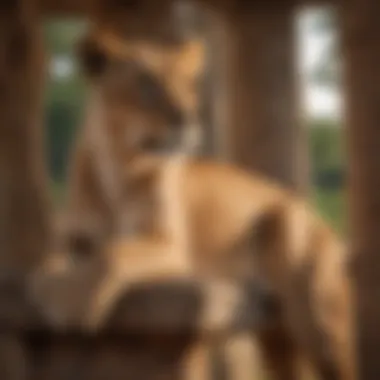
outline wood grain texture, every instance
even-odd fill
[[[352,268],[356,295],[357,327],[356,331],[359,367],[359,378],[365,380],[377,379],[380,375],[380,364],[378,358],[380,347],[380,333],[378,327],[380,315],[380,306],[376,301],[380,296],[380,227],[379,223],[380,213],[380,178],[378,174],[380,169],[379,153],[380,145],[380,115],[378,106],[380,99],[379,83],[380,43],[380,26],[378,21],[380,13],[380,2],[373,0],[358,1],[350,0],[343,3],[341,9],[343,55],[345,66],[345,83],[346,95],[345,118],[347,123],[349,199],[349,224],[353,255]]]

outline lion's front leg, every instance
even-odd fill
[[[98,283],[88,301],[89,303],[83,323],[83,327],[91,331],[97,330],[106,320],[114,305],[130,286],[137,283],[163,279],[179,278],[191,273],[189,261],[184,252],[180,252],[174,245],[157,239],[141,239],[123,240],[116,242],[107,250],[106,263],[104,274]]]

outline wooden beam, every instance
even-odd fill
[[[94,379],[89,373],[99,372],[108,375],[103,378],[128,378],[150,380],[161,378],[167,378],[175,380],[204,380],[211,379],[209,356],[210,343],[217,344],[239,332],[247,331],[251,334],[254,329],[263,327],[267,321],[264,315],[258,319],[256,300],[249,296],[251,292],[244,287],[234,303],[236,307],[230,310],[232,298],[226,294],[224,285],[218,289],[213,284],[213,292],[207,291],[208,283],[189,280],[174,280],[158,283],[142,284],[125,293],[115,307],[111,316],[101,330],[96,334],[89,334],[79,330],[52,331],[42,324],[36,329],[25,330],[24,339],[34,350],[38,348],[39,365],[31,369],[31,378],[44,379],[58,378],[70,379],[67,369],[73,366],[82,379]],[[227,310],[231,311],[226,319],[220,318],[220,312]]]
[[[251,169],[255,169],[293,188],[303,191],[307,190],[308,165],[305,161],[307,144],[297,111],[298,111],[295,54],[295,36],[293,15],[294,7],[282,4],[275,13],[272,5],[262,1],[257,8],[253,2],[248,5],[239,7],[230,6],[223,9],[207,8],[208,28],[207,32],[211,50],[209,66],[212,78],[213,92],[212,97],[214,104],[209,107],[214,144],[209,146],[211,151],[221,159],[229,160]],[[233,340],[234,344],[227,344],[222,351],[228,364],[226,370],[230,377],[239,380],[262,377],[263,368],[258,365],[257,347],[244,334]],[[245,355],[241,355],[243,346]]]
[[[88,17],[91,13],[98,0],[36,0],[42,13],[48,16],[69,16]],[[291,3],[301,5],[326,5],[337,2],[335,0],[287,0]],[[215,8],[219,8],[227,4],[238,2],[237,0],[193,0]],[[284,3],[284,1],[272,0],[272,4],[280,3]],[[156,2],[155,0],[151,2]],[[268,4],[269,0],[267,0]]]
[[[265,303],[264,294],[260,295],[254,282],[241,284],[237,282],[226,293],[226,284],[222,282],[197,281],[196,279],[180,279],[173,280],[165,280],[136,284],[133,288],[126,290],[113,306],[109,317],[103,322],[98,334],[126,336],[131,334],[144,335],[154,335],[158,334],[177,335],[189,334],[211,338],[216,337],[220,338],[247,331],[261,330],[267,323],[267,317],[270,317],[262,307]],[[33,322],[25,320],[18,324],[10,324],[10,327],[17,328],[25,332],[40,331],[44,329],[52,334],[57,334],[49,328],[51,321],[46,321],[46,315],[33,314]],[[76,335],[90,335],[80,330],[67,328],[64,332]],[[252,298],[253,292],[257,293],[257,297]]]
[[[235,7],[214,18],[214,40],[218,45],[213,56],[215,60],[212,64],[216,78],[215,103],[216,135],[218,139],[219,153],[221,157],[251,169],[255,169],[293,188],[304,190],[307,184],[308,170],[306,150],[306,140],[298,111],[297,79],[295,42],[294,7],[284,4],[278,7],[278,12],[273,12],[273,5],[262,2],[259,7],[254,4],[242,8]]]
[[[380,175],[380,128],[380,115],[379,111],[380,91],[379,65],[380,59],[380,3],[376,0],[350,0],[341,3],[343,57],[345,65],[346,102],[345,107],[346,113],[348,146],[349,214],[350,238],[353,255],[352,270],[353,270],[357,310],[357,348],[359,365],[358,378],[362,380],[374,380],[379,378],[380,364],[378,354],[380,350],[380,332],[379,328],[380,312],[380,250]]]
[[[46,240],[48,231],[47,182],[45,167],[42,131],[42,81],[44,67],[40,28],[41,23],[33,4],[27,0],[20,0],[1,9],[0,16],[0,189],[0,320],[1,327],[0,340],[0,378],[7,380],[24,379],[28,377],[27,357],[24,344],[16,329],[10,329],[8,322],[17,324],[29,318],[25,313],[24,282],[27,275],[46,249]]]
[[[1,247],[0,264],[0,280],[13,273],[19,274],[26,273],[35,263],[44,251],[48,226],[47,189],[47,174],[45,162],[42,128],[43,112],[42,97],[44,70],[44,57],[40,27],[40,21],[32,4],[27,0],[20,0],[16,6],[0,11],[0,84],[1,92],[0,113],[1,117],[0,134],[0,243]]]
[[[34,0],[38,2],[38,6],[40,10],[44,15],[52,17],[57,16],[72,16],[85,17],[89,16],[92,10],[95,0],[39,0]]]

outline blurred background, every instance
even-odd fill
[[[341,127],[340,74],[338,39],[336,28],[336,20],[333,10],[329,8],[308,8],[299,12],[297,16],[298,50],[298,60],[301,77],[301,93],[309,144],[312,181],[311,199],[317,206],[322,214],[337,231],[344,234],[345,230],[345,162],[344,142]],[[47,21],[44,26],[44,33],[50,57],[49,72],[46,95],[46,114],[47,142],[50,174],[55,201],[59,204],[62,200],[64,192],[66,169],[71,142],[81,121],[86,88],[75,58],[75,44],[86,29],[86,23],[78,19],[52,20]]]

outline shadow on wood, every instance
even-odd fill
[[[224,325],[209,325],[202,323],[202,315],[212,299],[207,298],[204,283],[184,280],[140,285],[129,291],[115,306],[111,317],[100,332],[89,336],[80,331],[54,332],[44,324],[35,329],[25,330],[25,338],[33,379],[49,379],[53,378],[68,379],[123,379],[127,378],[140,379],[185,379],[187,369],[186,362],[193,346],[200,340],[217,342],[236,332],[264,326],[264,322],[256,312],[257,306],[256,300],[249,296],[251,291],[243,292],[242,301],[237,303],[242,308],[231,313],[232,319]],[[218,300],[223,308],[224,296],[217,293]],[[190,370],[194,371],[194,363]]]

